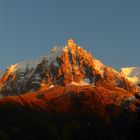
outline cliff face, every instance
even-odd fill
[[[14,95],[21,94],[25,93],[29,91],[35,91],[44,88],[48,89],[52,87],[59,86],[65,86],[76,85],[80,86],[87,85],[100,86],[105,87],[110,89],[121,88],[127,90],[132,93],[134,93],[137,91],[136,87],[123,76],[123,75],[112,68],[108,66],[106,66],[101,62],[94,57],[92,55],[90,52],[88,52],[76,44],[74,42],[72,39],[69,39],[65,47],[54,47],[49,54],[39,59],[28,61],[23,62],[12,65],[7,69],[4,75],[0,80],[0,93],[6,96],[7,95]]]

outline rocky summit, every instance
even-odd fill
[[[108,66],[105,66],[102,62],[97,59],[89,52],[88,52],[75,43],[72,39],[69,39],[64,47],[56,47],[56,46],[51,50],[49,54],[45,56],[38,59],[27,61],[26,61],[9,66],[0,80],[0,94],[4,96],[10,95],[14,95],[23,94],[29,91],[34,91],[45,88],[48,89],[52,87],[61,86],[65,86],[76,85],[80,86],[87,85],[92,85],[94,86],[99,85],[108,88],[121,88],[128,91],[132,93],[136,93],[136,87],[121,74],[114,69]]]

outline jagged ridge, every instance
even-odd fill
[[[126,90],[128,90],[133,93],[137,90],[135,86],[124,77],[123,75],[112,68],[104,65],[98,60],[94,57],[92,55],[90,52],[88,52],[76,44],[74,42],[72,39],[69,39],[65,47],[54,47],[48,55],[44,57],[40,58],[36,60],[22,62],[14,65],[11,65],[6,71],[4,75],[0,80],[0,93],[6,96],[7,95],[15,95],[23,93],[26,93],[27,91],[36,90],[44,88],[48,89],[49,88],[60,85],[60,86],[81,85],[85,85],[90,84],[94,86],[99,85],[113,90],[113,88],[122,88]]]

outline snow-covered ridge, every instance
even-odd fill
[[[31,69],[35,69],[38,65],[39,64],[44,60],[46,60],[48,63],[48,65],[59,56],[65,52],[67,51],[67,46],[63,47],[56,47],[56,46],[52,48],[51,51],[51,52],[44,56],[37,59],[25,61],[20,62],[9,66],[7,69],[9,72],[9,73],[13,73],[17,71],[24,72],[28,69],[31,70]]]
[[[121,68],[121,73],[126,76],[129,80],[135,84],[139,84],[140,82],[140,67],[127,67],[125,68]]]

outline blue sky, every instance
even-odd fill
[[[107,65],[114,66],[117,70],[121,67],[132,66],[140,66],[140,55],[139,57],[140,49],[140,0],[0,0],[0,69],[4,70],[4,68],[11,64],[25,60],[36,58],[48,53],[51,48],[55,45],[65,45],[68,38],[71,37],[81,46],[85,48],[86,50],[91,51],[93,55],[103,61]]]

